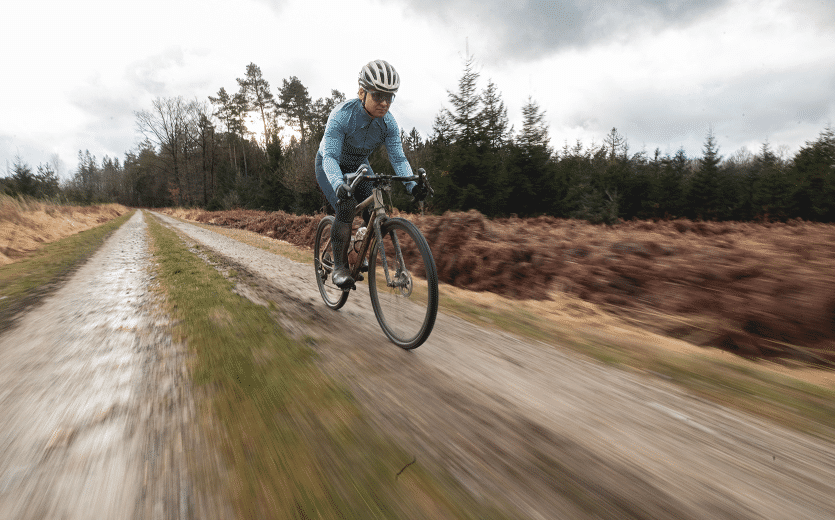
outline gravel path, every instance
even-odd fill
[[[183,454],[182,431],[195,412],[189,398],[182,349],[171,343],[165,315],[160,314],[154,293],[145,220],[139,211],[110,237],[96,254],[62,287],[0,338],[0,519],[76,519],[189,518],[190,495]]]
[[[325,371],[349,385],[376,425],[413,450],[419,463],[448,470],[472,492],[529,518],[761,518],[778,519],[835,518],[835,446],[697,398],[672,384],[563,353],[546,345],[487,330],[451,316],[440,315],[430,340],[413,352],[402,351],[387,341],[374,319],[365,284],[361,284],[341,312],[329,311],[319,299],[311,266],[296,263],[199,227],[159,215],[164,222],[226,258],[244,278],[238,289],[258,301],[274,301],[285,314],[285,327],[315,337]]]

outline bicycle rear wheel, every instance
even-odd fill
[[[314,246],[314,265],[317,284],[321,295],[326,305],[333,310],[337,310],[343,306],[347,300],[349,292],[343,290],[333,284],[331,276],[333,269],[333,250],[331,242],[331,232],[335,218],[331,216],[326,216],[320,222],[318,226]]]
[[[369,288],[373,308],[379,324],[388,338],[403,349],[413,349],[423,344],[432,331],[436,319],[438,304],[438,283],[436,267],[429,246],[420,231],[409,221],[397,217],[386,221],[381,227],[383,242],[376,244],[369,262]],[[387,282],[385,267],[387,267],[391,283]]]

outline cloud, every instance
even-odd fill
[[[287,6],[288,2],[287,0],[253,0],[259,3],[265,4],[277,12],[281,12],[283,8]]]
[[[823,71],[817,66],[806,65],[790,68],[777,75],[769,71],[745,74],[722,82],[698,85],[691,92],[659,86],[619,92],[617,96],[606,96],[607,92],[592,93],[589,101],[566,113],[563,119],[563,133],[577,132],[584,136],[595,136],[598,141],[613,127],[626,136],[633,152],[646,146],[650,153],[657,147],[664,153],[671,153],[683,146],[690,156],[698,156],[709,127],[713,127],[722,154],[729,155],[743,145],[755,150],[766,140],[776,146],[786,142],[797,143],[802,139],[813,139],[835,116],[835,106],[831,99],[831,86],[835,81],[835,71]]]
[[[526,0],[510,2],[506,0],[486,0],[479,2],[468,0],[404,0],[416,15],[432,17],[449,27],[457,29],[491,50],[486,53],[494,60],[502,61],[512,58],[530,59],[567,48],[580,48],[597,43],[625,39],[637,33],[644,33],[673,26],[684,26],[694,23],[727,4],[729,0],[681,0],[668,2],[657,0],[621,0],[610,2],[595,0]]]
[[[47,142],[41,135],[35,138],[5,133],[0,133],[0,157],[3,161],[0,165],[0,177],[7,177],[7,167],[11,168],[13,163],[18,156],[22,159],[23,163],[28,164],[35,172],[38,165],[48,162],[56,167],[56,155],[60,150],[56,147],[45,147],[43,143]],[[65,179],[71,178],[72,174],[65,161],[59,158],[57,168],[60,178]],[[50,145],[58,139],[58,135],[52,135]]]
[[[178,46],[173,46],[160,53],[134,62],[127,67],[126,74],[130,83],[155,96],[160,95],[166,95],[167,85],[164,78],[170,77],[170,69],[177,67],[182,68],[185,63],[183,50]]]
[[[835,26],[835,3],[831,0],[787,0],[780,6],[786,10],[799,14],[803,21],[805,26],[810,29],[815,29],[826,32],[830,32]]]

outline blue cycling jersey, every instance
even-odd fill
[[[413,176],[411,167],[404,154],[398,125],[389,111],[381,118],[372,118],[363,107],[361,99],[355,98],[337,105],[329,116],[325,132],[317,153],[317,166],[321,166],[334,191],[344,182],[343,173],[353,173],[363,164],[368,164],[368,156],[383,143],[386,148],[396,176]],[[415,183],[410,181],[405,186],[410,193]]]

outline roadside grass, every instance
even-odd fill
[[[634,340],[627,340],[596,332],[594,325],[579,327],[548,319],[504,298],[491,296],[478,301],[464,295],[464,291],[441,283],[439,310],[482,326],[488,326],[563,349],[582,353],[609,365],[619,366],[667,379],[705,398],[776,422],[785,426],[835,441],[835,386],[822,386],[770,370],[773,364],[766,361],[752,361],[727,353],[721,358],[698,353],[678,353]],[[251,232],[214,226],[206,226],[212,230],[243,241],[297,261],[313,263],[310,251],[290,246],[295,251],[286,255],[281,247],[270,245],[279,242]]]
[[[101,225],[60,240],[46,244],[23,259],[0,267],[0,331],[8,327],[14,315],[33,304],[56,287],[58,283],[94,253],[111,233],[117,229],[133,215],[134,210]]]
[[[175,336],[186,343],[195,356],[192,371],[193,383],[206,399],[200,406],[204,424],[220,425],[208,433],[215,448],[221,452],[229,474],[224,488],[238,518],[502,518],[500,513],[477,502],[448,475],[431,474],[411,455],[372,428],[348,390],[327,377],[315,364],[315,351],[288,336],[266,309],[234,293],[234,283],[189,250],[179,236],[153,218],[147,218],[159,279],[164,289],[175,324]],[[192,461],[198,483],[215,482],[219,479],[209,461]]]

